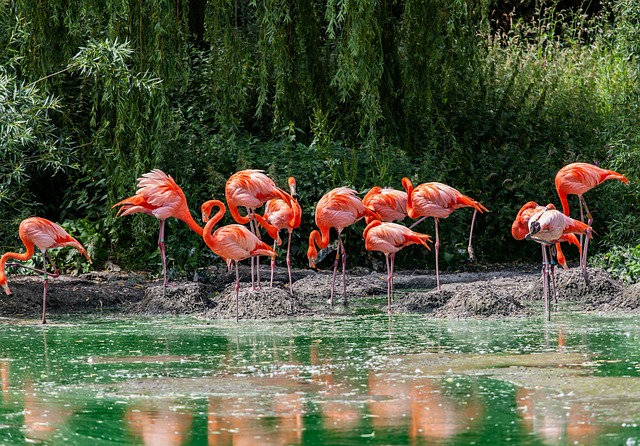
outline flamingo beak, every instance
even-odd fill
[[[1,284],[4,291],[8,296],[12,295],[12,293],[7,283]]]

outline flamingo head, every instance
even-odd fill
[[[288,182],[290,190],[290,194],[293,199],[298,200],[298,198],[296,186],[296,181],[294,177],[288,177]]]
[[[318,255],[317,250],[314,245],[310,245],[308,249],[307,255],[310,269],[317,271],[317,269],[316,264]]]
[[[3,274],[0,278],[0,287],[1,285],[6,295],[10,296],[12,293],[8,285],[8,283],[5,275]]]

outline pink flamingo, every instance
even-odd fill
[[[591,227],[586,224],[568,217],[551,205],[551,207],[546,207],[541,211],[531,216],[529,220],[529,232],[527,238],[547,246],[555,244],[561,241],[568,240],[567,236],[570,234],[577,234],[590,236]],[[549,292],[548,274],[544,267],[550,263],[547,254],[547,250],[543,248],[543,291],[545,302],[545,313],[549,321],[550,317]]]
[[[335,290],[335,281],[338,263],[341,253],[342,255],[342,263],[344,298],[344,305],[347,306],[346,283],[346,251],[340,237],[342,231],[347,227],[355,223],[367,215],[379,220],[378,215],[365,206],[357,196],[355,190],[345,187],[341,187],[332,190],[323,196],[317,204],[315,214],[315,221],[319,230],[313,230],[309,237],[309,246],[307,255],[311,269],[315,269],[318,255],[316,247],[323,249],[328,246],[330,239],[330,228],[336,228],[338,236],[338,247],[334,264],[330,302],[333,306]]]
[[[380,251],[386,256],[387,276],[388,313],[391,314],[391,302],[393,290],[393,282],[395,253],[407,246],[414,244],[421,244],[430,250],[430,248],[426,243],[432,239],[429,235],[415,232],[404,226],[394,223],[372,220],[367,226],[363,232],[363,236],[365,240],[365,248],[370,251]]]
[[[290,255],[290,249],[292,234],[293,230],[299,227],[301,223],[301,217],[302,211],[297,199],[296,188],[296,181],[294,177],[289,177],[288,182],[292,199],[291,205],[284,200],[279,198],[270,200],[266,203],[265,213],[263,217],[269,224],[276,228],[278,232],[282,229],[288,229],[288,239],[286,261],[289,277],[290,293],[292,297],[293,295]],[[271,264],[271,275],[270,286],[272,288],[275,263],[275,258],[272,257]],[[274,240],[274,249],[275,251],[276,242],[280,241],[278,236],[278,240]]]
[[[563,213],[568,216],[570,215],[567,195],[573,194],[578,196],[580,205],[580,221],[584,223],[584,209],[588,218],[587,225],[592,226],[593,219],[584,199],[583,194],[605,181],[613,179],[621,181],[628,185],[629,181],[626,177],[614,171],[601,168],[592,164],[584,163],[571,163],[560,169],[556,175],[555,180],[556,189],[561,201],[563,209]],[[586,269],[587,263],[587,254],[590,237],[586,237],[580,260],[580,263],[585,280],[588,284],[588,274]]]
[[[252,232],[259,237],[259,233],[256,222],[267,228],[271,238],[275,232],[274,240],[278,239],[277,229],[272,227],[260,216],[254,211],[269,200],[280,198],[292,207],[292,197],[276,186],[274,182],[261,170],[250,170],[235,172],[227,181],[225,187],[225,196],[229,210],[234,220],[240,224],[249,224]],[[256,256],[256,270],[257,288],[260,288],[259,261]],[[256,289],[254,278],[254,261],[252,256],[251,264],[252,272],[252,288]],[[239,211],[240,206],[246,208],[248,215],[242,216]]]
[[[201,205],[202,218],[206,223],[203,232],[203,238],[207,246],[216,254],[223,258],[226,262],[232,261],[235,263],[236,281],[235,287],[236,297],[236,320],[238,320],[238,305],[239,283],[238,262],[247,258],[262,255],[275,257],[277,253],[265,243],[258,239],[256,235],[251,232],[244,226],[237,224],[233,224],[220,227],[212,234],[213,227],[221,220],[226,211],[224,204],[218,200],[209,200]],[[213,217],[209,219],[211,212],[214,207],[219,208]]]
[[[138,189],[135,195],[116,203],[113,207],[120,206],[116,216],[124,216],[136,213],[144,213],[160,219],[160,226],[158,243],[161,253],[162,262],[163,284],[166,288],[168,284],[166,273],[166,260],[164,240],[165,220],[170,217],[174,217],[185,222],[193,231],[202,237],[202,229],[193,218],[189,210],[186,198],[182,190],[176,183],[173,178],[159,169],[155,169],[138,178]]]
[[[7,295],[12,295],[11,291],[9,287],[5,273],[5,265],[8,259],[13,259],[21,261],[25,261],[31,258],[34,254],[34,246],[36,246],[43,252],[43,269],[41,270],[18,264],[8,264],[12,266],[19,266],[33,270],[43,275],[44,279],[42,324],[46,324],[46,298],[48,286],[48,280],[49,276],[55,278],[59,276],[59,272],[49,256],[50,262],[54,268],[54,273],[48,274],[46,260],[48,256],[47,250],[69,246],[73,247],[86,257],[90,264],[91,260],[87,252],[80,242],[71,236],[61,227],[57,224],[46,219],[38,217],[31,217],[22,221],[19,226],[19,236],[27,251],[22,254],[11,252],[5,253],[0,259],[0,284]]]
[[[437,290],[440,290],[439,269],[439,244],[438,222],[440,218],[447,218],[454,210],[465,207],[473,207],[474,211],[472,219],[468,248],[468,252],[471,259],[475,259],[474,253],[472,247],[472,237],[475,218],[478,211],[484,212],[489,210],[480,203],[464,195],[454,188],[450,186],[437,182],[423,183],[414,188],[410,180],[406,177],[402,179],[402,184],[408,194],[407,205],[408,216],[413,219],[421,218],[410,227],[413,227],[425,218],[430,217],[434,217],[435,223],[435,232],[436,240],[435,244],[436,256],[436,268]]]
[[[386,222],[400,221],[407,217],[407,192],[401,191],[391,188],[382,188],[378,186],[373,186],[365,196],[362,201],[364,205],[373,211],[379,214],[382,220]],[[364,217],[367,224],[371,222],[371,217]]]

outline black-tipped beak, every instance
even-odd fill
[[[530,233],[526,234],[525,239],[525,240],[530,241],[531,239],[531,235]]]
[[[315,266],[309,268],[315,272],[318,272],[319,271],[317,267]]]
[[[540,223],[536,221],[530,223],[530,234],[532,235],[538,233],[541,229]]]

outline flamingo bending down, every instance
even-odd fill
[[[249,224],[252,232],[259,237],[259,232],[256,223],[256,221],[266,227],[269,231],[273,231],[277,232],[277,229],[270,228],[265,224],[265,220],[260,218],[254,211],[269,200],[279,198],[285,201],[288,205],[292,206],[292,198],[284,191],[276,186],[274,182],[261,170],[248,169],[234,173],[227,181],[225,187],[225,196],[229,210],[234,220],[240,224]],[[260,289],[259,261],[256,257],[256,271],[257,287]],[[256,288],[254,280],[254,263],[253,256],[251,261],[252,277],[252,288]],[[247,215],[241,215],[238,208],[245,207],[247,211]]]
[[[124,216],[141,212],[155,217],[160,220],[160,226],[158,244],[161,252],[163,279],[163,284],[166,288],[168,284],[166,274],[166,261],[164,237],[165,220],[170,217],[174,217],[185,222],[193,231],[202,236],[202,229],[193,218],[189,210],[184,193],[171,176],[158,169],[154,169],[138,178],[138,189],[135,195],[116,203],[113,207],[120,206],[116,216]]]
[[[370,209],[380,215],[382,221],[389,222],[400,221],[407,217],[407,192],[401,191],[391,188],[382,188],[378,186],[373,186],[362,200],[363,204]],[[372,217],[364,217],[367,224],[372,221]]]
[[[290,261],[290,251],[291,239],[293,230],[299,227],[301,223],[301,208],[297,200],[296,185],[296,181],[294,177],[289,177],[288,182],[292,199],[291,205],[284,200],[279,198],[270,200],[266,203],[265,213],[263,218],[278,231],[284,229],[288,229],[288,239],[286,261],[289,278],[289,288],[291,296],[293,296],[292,279]],[[275,262],[275,258],[272,257],[271,264],[271,275],[270,286],[272,288]],[[274,239],[274,251],[276,243],[279,239]]]
[[[435,223],[435,230],[436,270],[437,290],[440,290],[439,269],[439,244],[438,222],[440,218],[447,218],[454,210],[465,207],[473,207],[474,211],[471,224],[470,234],[468,248],[468,252],[471,259],[475,259],[474,253],[472,247],[472,240],[473,228],[477,212],[488,212],[487,208],[477,201],[461,193],[453,187],[438,182],[422,183],[414,188],[410,180],[406,177],[402,179],[402,184],[408,194],[407,203],[407,209],[409,217],[413,219],[421,218],[410,227],[413,227],[425,218],[430,217],[434,217]]]
[[[546,210],[555,209],[553,203],[546,206],[542,206],[533,201],[530,201],[521,207],[512,225],[511,232],[513,237],[517,240],[524,240],[529,234],[529,222],[532,217]],[[550,279],[552,293],[557,300],[557,296],[555,284],[555,279],[553,258],[550,245],[541,243],[543,261],[542,268],[543,284]],[[565,257],[561,249],[561,242],[566,241],[577,246],[580,253],[583,251],[577,237],[572,233],[566,233],[555,244],[557,261],[564,269],[568,269]],[[548,256],[550,264],[546,264],[544,259]]]
[[[42,324],[46,324],[46,298],[48,286],[48,280],[49,276],[54,278],[59,276],[59,272],[51,260],[50,261],[54,268],[54,273],[50,274],[47,271],[46,257],[48,249],[61,248],[66,246],[70,246],[75,248],[91,262],[89,255],[81,243],[71,236],[60,226],[46,219],[38,217],[31,217],[22,221],[19,226],[19,236],[27,251],[22,254],[11,252],[5,253],[0,259],[0,284],[7,295],[12,295],[11,291],[9,287],[5,273],[5,265],[8,259],[13,259],[21,261],[25,261],[31,258],[34,254],[34,246],[36,246],[43,252],[43,269],[40,270],[22,265],[21,266],[43,274],[44,280],[43,301]]]
[[[404,226],[394,223],[372,220],[367,226],[363,232],[363,236],[365,240],[365,248],[370,251],[378,251],[383,252],[386,258],[387,276],[388,313],[391,314],[391,302],[393,290],[393,282],[395,253],[407,246],[414,244],[421,244],[430,250],[430,247],[426,244],[432,240],[429,235],[415,232]]]
[[[548,207],[529,218],[529,233],[526,238],[548,246],[555,244],[561,241],[565,240],[575,243],[576,240],[572,240],[568,238],[571,234],[575,239],[575,234],[591,236],[591,227],[588,225],[565,215],[553,207]],[[545,302],[545,312],[548,321],[550,318],[549,293],[548,275],[545,272],[545,267],[549,262],[546,249],[543,249],[543,291]]]
[[[338,247],[334,264],[330,304],[333,305],[335,289],[335,281],[338,263],[341,253],[342,257],[343,287],[344,293],[344,305],[347,306],[346,283],[346,252],[340,236],[343,229],[355,223],[364,217],[369,216],[379,220],[379,215],[367,208],[357,196],[355,190],[345,187],[339,187],[325,194],[318,202],[315,213],[315,222],[319,230],[313,230],[309,237],[309,246],[307,254],[310,268],[315,269],[318,255],[317,248],[323,249],[328,246],[330,239],[330,228],[336,228],[338,236]]]
[[[213,228],[222,218],[226,210],[224,204],[218,200],[209,200],[202,205],[202,218],[206,223],[203,232],[203,238],[207,246],[215,253],[227,261],[233,261],[235,264],[236,280],[235,288],[236,296],[236,322],[238,319],[238,305],[239,283],[238,262],[247,258],[262,255],[275,257],[276,253],[266,244],[260,240],[244,226],[237,224],[232,224],[218,228],[213,234],[211,232]],[[214,207],[218,208],[216,214],[209,220],[209,215]]]
[[[629,184],[629,180],[622,175],[614,171],[601,168],[591,164],[578,162],[569,164],[560,169],[556,175],[555,180],[555,185],[562,204],[564,214],[569,216],[570,214],[567,196],[571,194],[578,196],[580,205],[580,221],[584,223],[584,211],[586,210],[587,220],[587,225],[591,226],[594,221],[584,199],[583,194],[605,181],[613,179],[621,181],[626,184]],[[586,268],[587,264],[587,254],[590,237],[586,236],[580,262],[585,282],[589,281]]]

